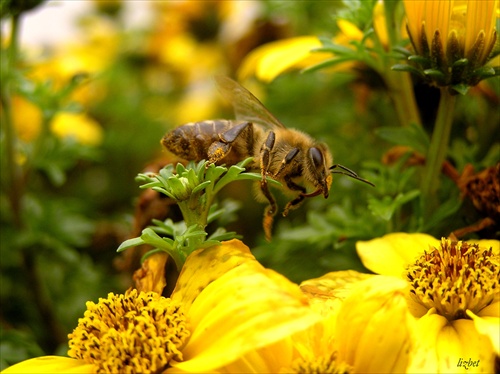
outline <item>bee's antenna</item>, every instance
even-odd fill
[[[332,174],[342,174],[370,185],[374,187],[375,187],[375,185],[367,180],[360,177],[353,171],[350,169],[344,166],[339,164],[336,164],[330,167],[330,169]],[[342,169],[342,171],[338,170],[333,170],[337,168]]]

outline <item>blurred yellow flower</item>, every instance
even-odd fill
[[[202,28],[209,18],[212,23],[212,17],[220,18],[221,9],[223,2],[211,2],[179,1],[177,2],[154,2],[152,5],[155,16],[153,31],[149,37],[145,47],[146,53],[168,67],[175,76],[175,81],[183,83],[193,83],[211,76],[224,65],[223,51],[217,40],[217,35],[210,35],[214,31],[209,28]],[[192,25],[201,25],[196,27]]]
[[[68,85],[73,78],[79,75],[90,76],[92,79],[76,87],[69,98],[84,105],[99,100],[104,94],[105,87],[95,77],[111,65],[117,54],[119,43],[117,31],[112,22],[103,17],[92,17],[86,19],[83,24],[85,33],[81,40],[77,43],[70,43],[56,46],[50,54],[28,62],[28,78],[38,82],[50,81],[54,86],[54,90],[59,90]]]
[[[440,86],[456,86],[456,91],[465,93],[467,88],[462,88],[458,85],[474,86],[481,80],[495,75],[495,71],[491,69],[481,69],[487,62],[497,40],[496,20],[498,16],[499,0],[405,0],[404,3],[408,21],[408,30],[410,38],[416,52],[424,60],[412,60],[420,65],[425,75],[431,83]]]
[[[71,137],[81,144],[93,146],[99,145],[102,141],[103,137],[103,131],[101,126],[94,120],[84,113],[62,112],[57,112],[49,125],[52,132],[60,138]],[[19,139],[25,142],[31,142],[35,140],[40,133],[42,125],[42,111],[38,106],[21,96],[14,96],[12,99],[12,111],[13,122]]]
[[[185,93],[180,100],[175,109],[175,119],[174,123],[181,124],[195,121],[199,121],[214,117],[220,107],[219,95],[213,82],[210,80],[205,82],[201,81],[192,86],[187,87]]]
[[[17,95],[12,97],[11,103],[12,107],[12,119],[18,138],[25,142],[31,142],[37,137],[41,129],[42,117],[42,113],[41,109],[30,101],[21,96]]]
[[[103,136],[103,131],[101,126],[94,120],[84,113],[58,112],[54,117],[51,123],[51,128],[52,132],[61,138],[74,138],[78,143],[93,146],[98,145],[102,142]]]
[[[499,353],[500,327],[500,242],[496,240],[480,240],[474,243],[454,242],[447,239],[438,240],[426,234],[414,234],[394,233],[370,241],[357,243],[357,250],[365,266],[376,273],[390,275],[407,280],[409,290],[407,297],[409,311],[417,318],[416,346],[409,367],[409,372],[454,372],[461,370],[459,364],[470,359],[482,364],[468,367],[469,372],[492,372],[495,364],[495,355]]]
[[[70,336],[70,355],[77,358],[72,360],[65,358],[40,358],[26,361],[7,369],[4,373],[25,372],[36,373],[40,367],[39,363],[49,359],[54,372],[76,372],[79,363],[83,371],[104,372],[161,372],[165,369],[169,372],[210,372],[229,364],[250,352],[270,345],[296,332],[307,328],[318,321],[318,316],[309,308],[307,300],[298,287],[280,275],[264,268],[254,259],[248,248],[239,241],[233,240],[216,246],[194,252],[188,257],[171,298],[167,299],[154,292],[129,291],[124,295],[111,295],[95,304],[88,301],[84,318],[79,320],[79,325]]]
[[[244,80],[253,75],[265,82],[269,82],[275,79],[279,75],[291,69],[298,69],[313,65],[332,57],[330,53],[315,53],[311,50],[323,46],[316,36],[303,36],[281,40],[269,43],[257,48],[247,55],[240,67],[238,73],[239,80]]]
[[[292,38],[280,40],[263,45],[255,49],[249,53],[241,65],[238,72],[238,76],[240,80],[244,80],[253,75],[265,82],[270,82],[283,73],[295,69],[301,69],[311,67],[334,57],[331,52],[315,52],[314,50],[324,46],[316,36],[300,36]],[[362,41],[364,34],[356,25],[351,22],[344,19],[338,19],[337,22],[340,31],[331,41],[338,45],[349,47],[353,41]],[[374,8],[374,25],[377,35],[382,45],[387,46],[388,40],[384,11],[382,2],[378,2]],[[335,70],[344,70],[352,68],[354,61],[344,61],[337,64],[332,68]],[[367,40],[367,46],[371,47],[374,43],[370,40]]]

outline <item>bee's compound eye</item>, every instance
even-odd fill
[[[322,166],[323,166],[324,161],[322,152],[317,148],[315,147],[313,147],[309,149],[309,155],[313,162],[315,167],[318,168]]]

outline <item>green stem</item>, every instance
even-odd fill
[[[456,96],[450,94],[447,88],[442,88],[438,111],[433,133],[431,139],[431,143],[427,154],[425,167],[421,187],[422,195],[423,213],[425,219],[429,218],[437,204],[437,192],[439,188],[440,175],[442,166],[447,154],[449,141],[453,120],[454,108],[456,100]]]
[[[383,74],[386,83],[389,89],[389,93],[394,104],[397,115],[401,126],[407,126],[413,123],[421,126],[421,121],[413,90],[413,84],[409,73],[394,71],[390,68],[398,62],[392,57],[386,55],[383,59],[384,63],[383,70]],[[401,17],[397,15],[398,6],[402,6],[395,2],[384,2],[384,9],[387,35],[389,44],[386,48],[387,51],[391,51],[401,41],[400,24]]]
[[[178,203],[180,209],[187,228],[196,224],[198,230],[202,230],[204,231],[207,225],[209,211],[214,199],[215,195],[213,195],[207,190],[204,197],[202,197],[198,194],[194,194],[186,201]],[[189,248],[197,249],[203,242],[205,238],[190,238]],[[186,256],[190,254],[186,252]]]
[[[15,152],[16,136],[13,122],[12,109],[12,96],[14,91],[12,87],[13,74],[17,61],[17,51],[20,17],[19,15],[14,15],[11,20],[11,38],[7,53],[8,53],[6,68],[5,81],[2,87],[2,93],[1,98],[3,109],[3,119],[5,135],[6,166],[9,180],[8,189],[9,199],[12,211],[14,225],[19,228],[22,228],[21,209],[21,202],[23,187],[23,177],[21,168],[16,161]]]
[[[413,91],[413,85],[411,81],[409,73],[393,71],[391,70],[389,65],[385,72],[386,82],[388,85],[390,94],[401,126],[407,126],[413,123],[421,126],[421,121]],[[393,65],[391,61],[391,66]]]

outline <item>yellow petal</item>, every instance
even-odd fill
[[[499,302],[492,304],[492,308],[496,311],[497,317],[487,316],[478,316],[471,312],[467,310],[467,315],[473,320],[475,329],[481,334],[485,335],[489,337],[495,351],[497,355],[500,354],[500,319],[498,315],[500,308],[500,303]]]
[[[407,372],[412,373],[430,372],[435,373],[464,372],[492,372],[494,367],[494,358],[493,347],[488,337],[478,332],[475,327],[473,320],[461,319],[450,322],[444,317],[437,314],[433,307],[426,315],[417,321],[417,338],[415,351]],[[467,370],[463,367],[467,361]]]
[[[228,373],[232,374],[237,373],[278,373],[284,368],[289,367],[290,363],[292,360],[292,345],[290,339],[284,339],[254,351],[252,351],[245,355],[240,359],[229,364],[217,370],[218,373]]]
[[[492,248],[493,255],[494,254],[499,255],[500,253],[500,241],[498,240],[488,240],[485,239],[481,240],[468,240],[467,243],[474,244],[478,244],[480,248],[484,248],[487,249]]]
[[[421,29],[423,18],[423,13],[425,5],[425,0],[404,0],[404,4],[405,10],[407,17],[407,22],[409,34],[416,45],[418,53],[422,54],[422,47],[420,44],[420,39]]]
[[[336,37],[336,42],[345,44],[346,45],[351,41],[361,41],[363,37],[363,32],[353,23],[344,19],[340,19],[336,21],[339,28],[340,28],[341,34]]]
[[[133,278],[135,283],[136,289],[139,291],[148,292],[153,291],[161,295],[166,284],[165,271],[165,266],[169,256],[164,252],[160,253],[156,253],[148,257],[142,264],[140,269],[134,272]]]
[[[298,286],[273,271],[264,269],[258,262],[245,262],[209,284],[199,295],[191,306],[188,316],[192,329],[192,336],[183,350],[184,361],[171,365],[180,369],[193,372],[206,372],[228,364],[255,350],[272,344],[310,326],[319,320],[319,316],[310,309]]]
[[[234,239],[229,241],[223,242],[221,245],[195,251],[188,257],[179,276],[176,286],[170,298],[182,302],[186,311],[188,311],[193,302],[201,291],[212,282],[230,270],[246,262],[257,262],[248,247],[238,240]]]
[[[266,44],[253,50],[244,60],[239,70],[238,76],[241,81],[253,75],[265,82],[269,82],[275,79],[279,75],[288,70],[294,68],[301,68],[313,65],[328,58],[331,58],[331,54],[317,53],[310,52],[312,49],[321,47],[322,45],[318,38],[314,36],[303,36],[281,40]]]
[[[351,292],[351,289],[357,285],[361,281],[372,277],[373,275],[361,273],[353,270],[339,271],[328,273],[320,277],[304,281],[300,284],[301,291],[308,297],[312,307],[321,314],[330,314],[339,307],[343,300],[347,298]]]
[[[373,21],[373,25],[377,35],[380,41],[383,46],[389,46],[389,39],[387,31],[386,19],[385,16],[384,3],[379,0],[376,4],[374,8]]]
[[[406,266],[414,262],[416,258],[422,254],[424,250],[428,250],[430,246],[438,246],[440,242],[436,239],[429,235],[416,233],[412,234],[402,233],[393,233],[365,242],[361,241],[356,243],[357,252],[363,262],[364,266],[376,273],[384,275],[390,275],[398,277],[403,277]]]
[[[482,30],[485,34],[486,39],[485,41],[485,45],[490,45],[496,21],[496,12],[498,9],[499,4],[498,0],[468,0],[465,25],[466,30],[465,37],[465,56],[473,45],[478,35]],[[487,56],[483,54],[480,58],[484,60]]]
[[[383,276],[375,276],[359,283],[353,290],[352,293],[344,302],[338,315],[337,326],[335,333],[335,339],[339,356],[339,360],[353,366],[355,372],[370,373],[404,372],[408,363],[413,341],[415,318],[408,312],[405,295],[407,286],[405,281]]]
[[[85,363],[82,361],[66,357],[52,356],[45,356],[27,360],[14,365],[1,372],[7,374],[15,373],[24,374],[28,373],[32,374],[45,373],[49,374],[58,373],[70,373],[79,374],[94,373],[95,369],[94,365]]]

